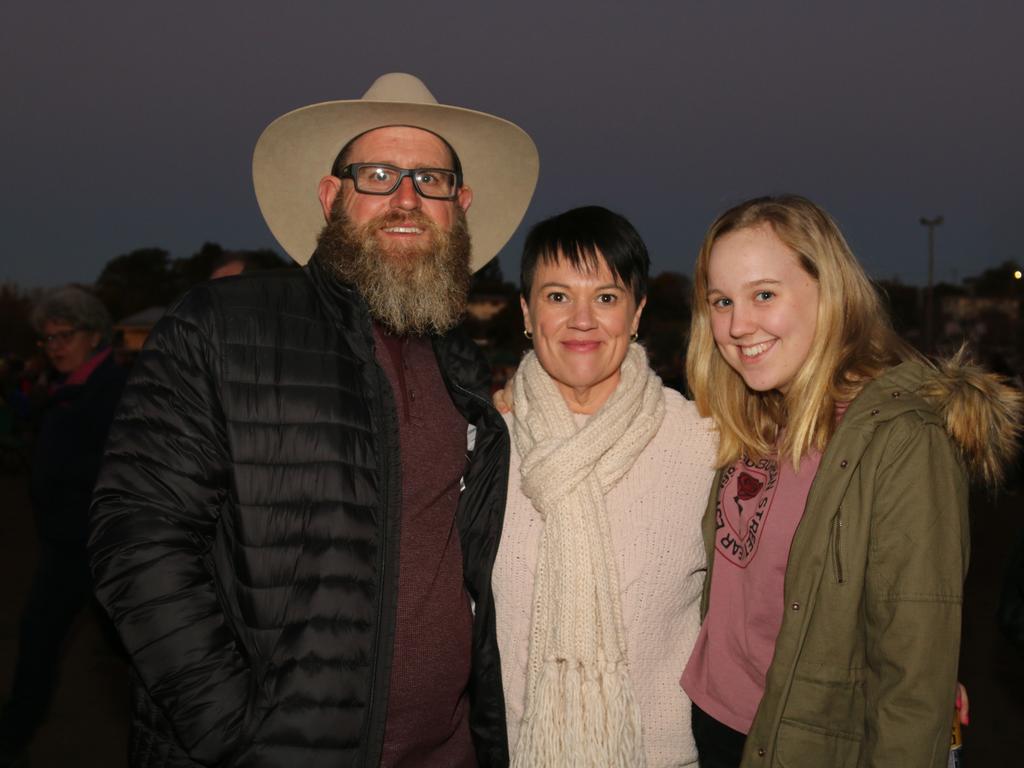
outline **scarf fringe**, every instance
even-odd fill
[[[646,765],[642,735],[639,730],[640,718],[639,707],[628,680],[628,669],[625,663],[598,661],[586,663],[573,660],[551,659],[544,662],[533,701],[533,708],[523,718],[518,745],[513,753],[512,768],[641,768]]]

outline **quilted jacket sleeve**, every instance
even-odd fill
[[[220,509],[230,488],[229,456],[217,389],[217,363],[210,340],[215,335],[205,293],[193,291],[158,324],[136,363],[111,429],[105,459],[93,498],[89,549],[97,596],[114,621],[148,693],[174,727],[182,748],[202,764],[218,764],[231,752],[250,715],[253,676],[218,599],[209,555]]]
[[[866,672],[867,726],[862,764],[876,766],[946,766],[959,650],[962,585],[968,560],[967,481],[948,436],[938,424],[926,424],[909,414],[893,425],[883,465],[876,483],[872,510],[873,520],[865,596],[867,668]]]

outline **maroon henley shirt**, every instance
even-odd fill
[[[400,523],[397,613],[387,715],[381,765],[391,768],[411,768],[415,766],[445,766],[473,768],[477,765],[469,727],[468,683],[470,672],[472,613],[464,584],[461,546],[455,521],[461,479],[466,466],[467,422],[455,407],[445,386],[429,339],[394,336],[375,325],[376,357],[393,389],[400,434],[402,501]]]

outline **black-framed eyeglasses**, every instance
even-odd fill
[[[454,199],[458,194],[461,183],[459,175],[454,171],[446,169],[430,168],[405,169],[387,164],[373,163],[352,163],[343,168],[335,175],[339,178],[352,178],[357,192],[364,194],[381,195],[389,195],[396,191],[405,177],[410,177],[418,194],[425,198],[447,200]]]
[[[44,349],[55,346],[65,347],[76,334],[83,330],[80,326],[71,329],[60,331],[50,334],[40,336],[37,342],[37,346]]]

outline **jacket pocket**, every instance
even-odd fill
[[[861,741],[853,735],[819,728],[801,723],[783,720],[779,726],[775,760],[775,765],[783,768],[857,768],[860,757]]]

